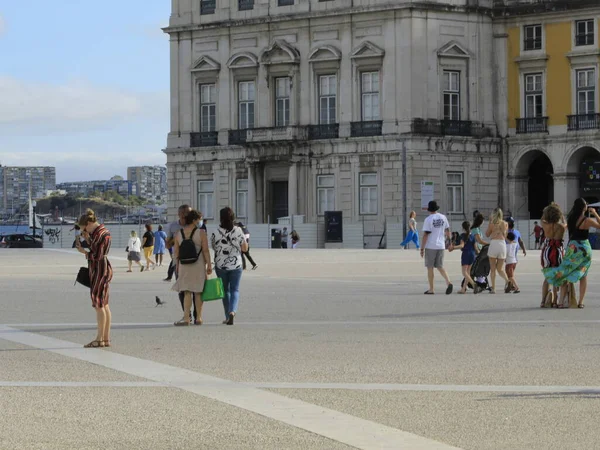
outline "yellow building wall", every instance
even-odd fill
[[[507,75],[508,119],[508,124],[509,128],[516,128],[516,118],[520,117],[520,94],[519,67],[514,60],[520,56],[520,27],[513,27],[508,29],[507,50]]]
[[[545,92],[546,110],[546,115],[549,116],[549,126],[563,125],[567,125],[567,115],[572,114],[572,100],[571,71],[570,62],[566,54],[572,50],[572,21],[566,22],[554,23],[546,24],[544,32],[546,33],[546,54],[548,55]]]

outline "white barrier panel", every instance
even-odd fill
[[[386,226],[386,249],[401,249],[400,243],[404,240],[405,234],[403,225],[400,223],[392,223],[388,222]],[[411,243],[411,246],[414,247],[414,244]]]
[[[362,223],[355,223],[353,224],[348,224],[344,225],[343,230],[343,248],[348,249],[364,249],[364,244],[363,227]]]

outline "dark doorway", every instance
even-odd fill
[[[553,201],[554,197],[553,174],[553,170],[552,163],[546,155],[540,154],[531,163],[529,169],[528,201],[529,205],[530,219],[540,219],[544,208]]]
[[[271,183],[271,200],[272,198],[271,207],[271,223],[277,223],[277,219],[288,216],[288,181],[275,181]]]

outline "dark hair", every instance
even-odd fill
[[[158,226],[158,231],[162,231],[163,230],[163,226],[161,225]]]
[[[534,224],[536,225],[539,223],[536,221],[534,221]]]
[[[462,227],[464,231],[468,234],[470,233],[471,225],[469,221],[466,221],[462,222]]]
[[[86,225],[88,224],[97,222],[97,218],[95,213],[92,209],[87,209],[85,213],[81,215],[81,216],[78,221],[78,225],[82,227],[88,226]]]
[[[234,226],[235,215],[233,210],[229,207],[226,207],[220,210],[220,226],[226,230],[231,231]]]
[[[472,223],[471,229],[474,228],[478,228],[482,225],[484,221],[484,217],[483,214],[479,213],[477,213],[477,214],[474,218],[473,225]]]
[[[579,198],[574,201],[573,207],[569,213],[567,221],[568,226],[569,234],[573,234],[577,228],[578,224],[579,217],[583,214],[587,206],[586,202],[583,198]]]
[[[199,211],[195,210],[191,210],[185,217],[185,221],[186,225],[190,225],[194,223],[194,222],[202,217]]]
[[[515,224],[514,220],[511,218],[510,217],[507,221],[509,229],[513,229]]]
[[[514,241],[516,237],[516,236],[513,232],[509,232],[507,235],[507,239],[510,241]]]
[[[183,205],[179,206],[178,211],[181,212],[185,210],[187,210],[191,208],[190,206],[186,204],[181,204]]]
[[[150,223],[146,223],[145,226],[146,230],[148,231],[152,231],[152,224]]]

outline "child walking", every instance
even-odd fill
[[[507,246],[506,269],[506,274],[509,279],[509,282],[506,287],[505,293],[510,293],[511,291],[515,294],[521,293],[520,292],[515,276],[515,272],[518,261],[517,260],[517,253],[520,245],[516,241],[516,235],[512,232],[507,233],[507,240],[508,242]]]
[[[470,275],[471,266],[474,262],[476,257],[475,242],[475,236],[471,234],[471,225],[469,221],[463,221],[462,226],[464,233],[460,235],[460,239],[458,245],[450,247],[450,251],[460,248],[462,251],[461,260],[462,272],[464,279],[462,289],[457,293],[461,294],[465,294],[469,285],[475,287],[476,284]]]

